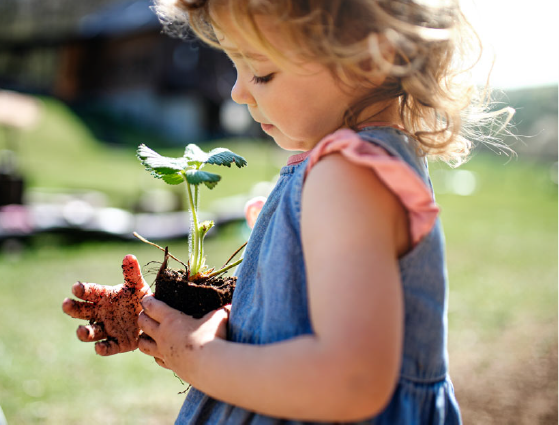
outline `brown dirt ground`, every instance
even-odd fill
[[[490,340],[481,341],[474,334],[454,336],[449,345],[450,371],[458,401],[461,407],[464,425],[510,425],[558,425],[558,378],[557,323],[545,325],[525,324],[505,331],[500,335]]]

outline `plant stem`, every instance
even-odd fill
[[[198,272],[201,268],[203,259],[203,236],[201,236],[199,230],[198,232],[198,247],[197,245],[198,260],[196,264],[196,269]],[[198,211],[199,195],[199,188],[197,184],[195,187],[194,185],[194,207],[196,211]],[[198,229],[198,225],[196,225],[197,227],[196,228]]]
[[[194,205],[196,210],[198,210],[199,196],[199,186],[197,185],[195,186],[194,187]]]
[[[183,174],[187,189],[187,197],[189,202],[192,215],[193,223],[193,239],[192,246],[193,252],[191,253],[193,256],[193,260],[191,266],[190,274],[193,275],[197,274],[199,270],[199,230],[199,226],[197,217],[196,204],[194,203],[192,191],[185,174]]]
[[[246,246],[248,242],[245,242],[244,244],[235,251],[225,263],[223,266],[224,268],[237,254],[238,253]]]
[[[204,248],[203,250],[204,235],[201,235],[199,239],[199,259],[198,270],[201,270],[204,260]]]
[[[209,278],[221,274],[230,269],[240,264],[243,260],[244,259],[239,259],[239,260],[224,267],[217,271],[211,273],[206,276]]]

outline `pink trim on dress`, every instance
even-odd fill
[[[388,122],[368,122],[362,124],[357,127],[360,130],[370,127],[390,127],[401,131],[409,134],[402,126]],[[308,151],[290,156],[287,161],[288,166],[297,164],[303,162],[307,158],[311,151]]]
[[[371,168],[381,180],[400,200],[408,212],[410,227],[410,233],[413,246],[417,245],[431,230],[435,223],[439,210],[433,199],[431,191],[423,181],[411,167],[401,159],[392,156],[382,148],[362,140],[354,131],[347,129],[341,129],[321,140],[310,153],[305,152],[309,157],[309,162],[306,169],[306,175],[322,157],[331,153],[339,152],[347,159],[356,164]]]
[[[287,163],[288,166],[293,165],[295,165],[304,161],[310,153],[312,151],[306,151],[301,153],[293,155],[288,158]]]

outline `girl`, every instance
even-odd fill
[[[78,328],[79,339],[97,342],[96,351],[104,356],[138,348],[192,385],[176,423],[231,423],[364,422],[372,424],[456,424],[462,422],[448,371],[446,344],[447,287],[443,237],[427,169],[426,156],[460,164],[472,147],[465,135],[465,118],[476,93],[472,84],[458,85],[457,60],[473,34],[454,0],[180,0],[173,6],[158,5],[156,9],[169,29],[184,36],[184,24],[207,43],[226,52],[237,70],[237,80],[232,90],[233,101],[246,105],[252,116],[282,149],[304,152],[290,158],[257,220],[238,273],[237,287],[231,308],[217,311],[197,321],[151,297],[133,255],[124,258],[125,285],[113,288],[77,283],[73,293],[88,303],[65,299],[64,310],[72,316],[91,320],[93,325]],[[129,324],[111,320],[113,308],[129,308]]]

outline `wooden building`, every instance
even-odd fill
[[[100,9],[76,19],[74,26],[58,33],[54,31],[47,36],[18,37],[12,40],[0,38],[0,87],[33,93],[52,95],[65,101],[85,117],[92,118],[91,123],[109,123],[101,137],[118,144],[118,137],[110,128],[116,124],[130,125],[142,130],[150,131],[174,143],[194,142],[229,134],[220,116],[222,104],[230,98],[230,90],[235,80],[235,72],[230,62],[222,53],[209,48],[194,40],[178,40],[161,33],[162,28],[148,0],[123,0],[106,4]],[[256,134],[254,127],[247,126],[236,132]]]

